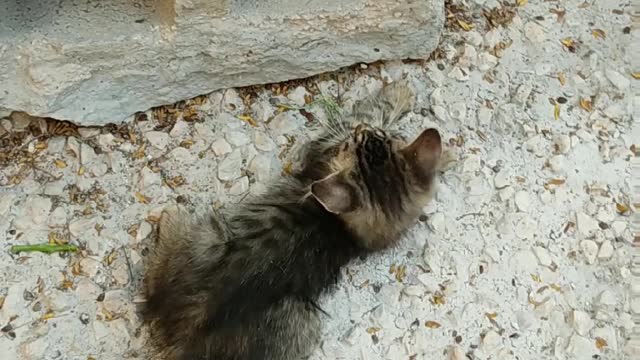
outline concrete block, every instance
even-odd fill
[[[0,1],[0,117],[12,111],[24,111],[32,115],[71,120],[82,125],[97,125],[123,121],[135,112],[189,98],[219,89],[282,81],[309,76],[357,63],[391,59],[426,58],[437,45],[444,20],[443,0],[176,0],[46,1]]]

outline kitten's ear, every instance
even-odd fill
[[[410,144],[403,149],[401,151],[405,158],[416,174],[421,178],[428,178],[435,170],[442,152],[442,147],[440,133],[435,129],[431,128],[424,131]]]
[[[316,200],[328,211],[335,214],[340,214],[355,210],[356,198],[353,188],[348,184],[340,173],[334,173],[323,179],[314,182],[311,186],[311,193]]]

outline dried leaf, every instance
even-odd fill
[[[183,148],[189,149],[194,143],[192,139],[184,139],[179,145],[181,147],[185,147]]]
[[[566,10],[564,9],[551,9],[550,12],[556,15],[557,18],[556,19],[558,23],[560,23],[564,22],[564,17],[566,13]]]
[[[494,313],[485,313],[485,316],[490,320],[495,320],[497,317],[498,316],[496,312],[492,312]]]
[[[171,188],[174,189],[179,186],[183,185],[185,182],[185,181],[184,177],[179,175],[170,179],[166,180],[166,184]]]
[[[549,287],[558,292],[563,293],[564,291],[561,286],[560,286],[556,284],[550,284]]]
[[[4,304],[5,300],[5,296],[0,296],[0,310],[1,310]]]
[[[542,280],[540,276],[536,274],[531,274],[531,277],[533,281],[538,283],[542,283]]]
[[[246,122],[253,127],[258,127],[258,125],[252,117],[248,115],[242,115],[238,117],[238,118]]]
[[[565,75],[561,72],[560,71],[557,75],[558,81],[560,82],[561,86],[564,86],[566,82],[566,80]]]
[[[571,38],[565,38],[559,41],[571,52],[575,52],[577,44],[575,40]]]
[[[554,185],[556,186],[561,185],[565,183],[565,180],[563,179],[552,179],[547,182],[548,185]]]
[[[50,319],[54,317],[55,315],[53,311],[50,310],[42,316],[41,319],[45,321]]]
[[[628,207],[625,205],[620,203],[616,203],[616,207],[617,211],[621,214],[624,214],[629,211],[629,207]]]
[[[426,321],[425,324],[426,327],[432,329],[436,329],[441,327],[441,324],[435,321]]]
[[[430,300],[432,304],[437,305],[443,305],[445,304],[444,295],[441,294],[441,293],[437,293],[433,295],[431,300]]]
[[[597,29],[592,29],[592,34],[596,39],[600,38],[602,39],[606,39],[606,34],[604,30],[596,28]]]
[[[592,112],[592,104],[590,100],[585,98],[581,98],[579,103],[581,108],[588,112]]]
[[[402,265],[400,266],[398,266],[395,276],[396,280],[399,282],[403,282],[404,278],[406,274],[406,266]]]
[[[457,22],[460,27],[465,31],[470,31],[474,28],[474,24],[470,24],[460,19],[457,19]]]
[[[135,159],[140,159],[144,157],[145,155],[145,145],[141,145],[132,155],[132,158]]]
[[[86,171],[84,166],[80,166],[80,168],[78,170],[77,174],[80,176],[82,176],[85,172]]]
[[[35,145],[35,149],[39,150],[43,150],[47,148],[48,145],[47,142],[39,142]]]
[[[368,334],[374,334],[380,331],[381,329],[377,327],[368,327],[370,328],[366,328],[368,329],[366,330]]]
[[[557,120],[559,119],[560,115],[560,104],[556,103],[554,106],[554,119]]]
[[[516,5],[520,7],[525,6],[528,2],[528,0],[517,0],[516,3]]]
[[[287,162],[283,167],[282,173],[284,174],[282,175],[291,175],[293,171],[293,166],[292,162]]]
[[[606,340],[600,337],[596,337],[595,346],[596,344],[597,349],[601,350],[606,347],[608,346],[608,344]]]
[[[147,204],[149,203],[150,199],[144,195],[138,192],[136,192],[135,195],[136,198],[140,203]]]
[[[631,75],[633,78],[637,80],[640,79],[640,72],[632,72]]]
[[[56,159],[54,162],[55,166],[60,169],[66,168],[67,166],[67,164],[63,161],[59,159]]]

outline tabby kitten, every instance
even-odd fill
[[[301,169],[272,185],[266,194],[251,199],[222,214],[193,219],[182,207],[172,207],[162,213],[157,243],[150,257],[146,275],[146,302],[145,318],[151,327],[151,338],[157,358],[172,360],[292,360],[308,355],[319,341],[322,311],[315,302],[338,281],[341,268],[357,257],[392,246],[415,220],[429,200],[441,151],[441,140],[437,129],[427,129],[409,144],[388,127],[411,109],[413,96],[406,84],[398,83],[386,87],[377,95],[356,105],[351,117],[329,125],[323,135],[306,145]]]

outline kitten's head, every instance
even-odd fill
[[[436,129],[426,129],[412,143],[407,143],[401,136],[364,124],[360,124],[352,130],[346,139],[326,149],[322,157],[324,177],[311,184],[311,194],[326,210],[339,216],[363,243],[364,248],[379,249],[392,245],[402,232],[417,219],[422,209],[430,199],[441,151],[441,137]]]

